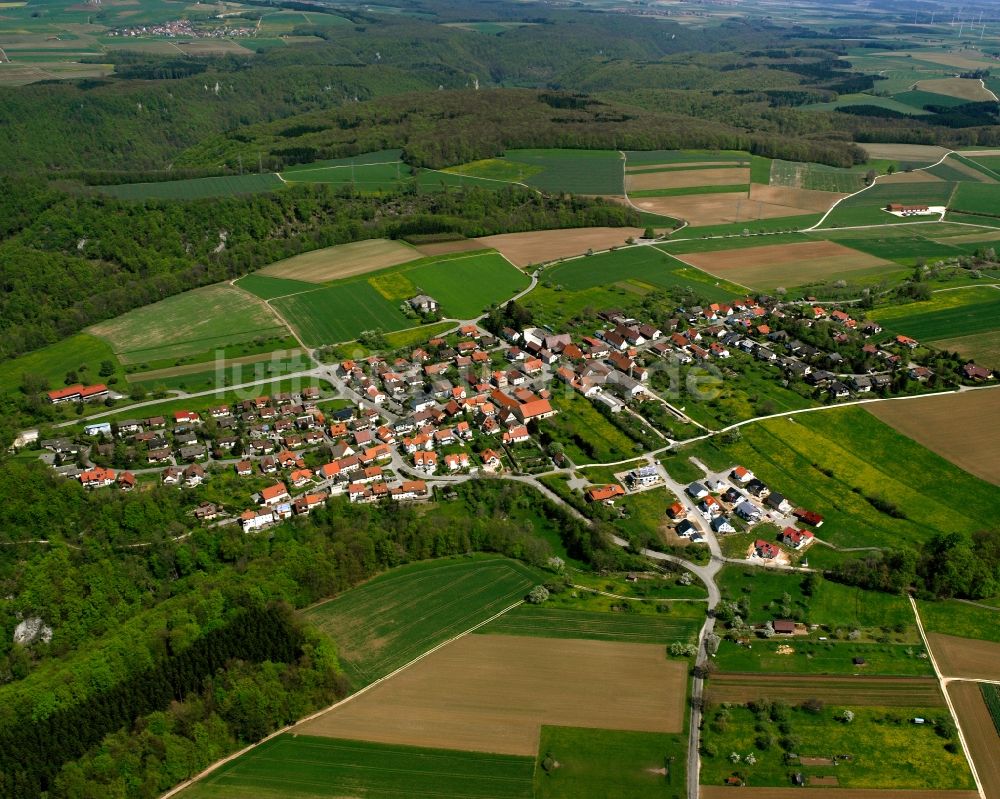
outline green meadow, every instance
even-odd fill
[[[387,674],[456,634],[464,631],[518,601],[541,579],[530,569],[519,562],[497,557],[479,557],[425,562],[395,569],[305,612],[309,621],[336,641],[342,666],[356,688]]]

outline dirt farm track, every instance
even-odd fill
[[[552,639],[498,635],[469,635],[452,643],[356,699],[294,729],[297,733],[396,744],[518,755],[536,755],[541,724],[655,732],[680,732],[684,724],[686,664],[665,660],[663,646],[573,639]]]
[[[725,786],[704,786],[700,788],[700,799],[734,799],[734,793],[736,799],[792,799],[796,797],[803,799],[979,799],[979,794],[972,790],[919,790],[836,788],[780,787],[745,787],[737,789]]]
[[[978,683],[950,683],[948,690],[972,756],[978,775],[983,786],[986,799],[1000,799],[1000,739],[981,694]]]

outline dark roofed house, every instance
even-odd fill
[[[791,620],[775,620],[773,623],[773,628],[776,634],[783,635],[791,635],[795,633],[795,622]]]

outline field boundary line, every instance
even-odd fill
[[[986,799],[986,793],[974,762],[959,719],[952,700],[948,692],[947,687],[950,680],[944,677],[926,635],[915,599],[909,593],[908,598],[912,608],[920,637],[927,652],[952,719],[955,725],[961,746],[976,785],[977,790],[981,799]]]
[[[289,732],[300,725],[318,718],[366,693],[444,647],[470,634],[524,603],[523,598],[488,618],[440,643],[388,674],[329,706],[273,732],[264,738],[212,764],[198,774],[160,795],[159,799],[169,799],[217,770],[223,766],[282,734]]]
[[[312,356],[313,348],[308,347],[300,335],[285,318],[279,310],[271,305],[271,301],[261,298],[249,291],[241,287],[236,285],[238,279],[234,279],[228,282],[231,287],[243,293],[265,307],[289,332],[292,337],[297,341],[304,354],[310,359],[315,367],[317,360]]]
[[[702,267],[696,265],[685,260],[677,254],[670,253],[660,250],[665,254],[677,260],[691,268],[695,269],[713,277],[720,281],[727,282],[745,289],[749,292],[756,291],[752,288],[716,274]]]
[[[874,178],[871,183],[858,191],[837,200],[831,206],[824,214],[821,219],[812,226],[804,229],[802,232],[807,232],[819,229],[821,225],[825,222],[827,218],[841,203],[858,195],[876,186],[878,181],[882,177],[890,177],[887,175],[883,176],[879,175]],[[949,149],[938,161],[925,167],[920,167],[910,171],[926,171],[943,163],[954,151]],[[945,218],[943,213],[940,219],[935,221],[941,222]]]

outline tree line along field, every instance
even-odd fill
[[[233,175],[170,181],[108,185],[99,187],[100,191],[117,199],[130,201],[175,200],[191,200],[250,194],[281,189],[285,184],[278,176],[272,173],[259,174]]]
[[[500,558],[479,558],[417,564],[394,570],[306,612],[309,621],[337,641],[341,664],[356,688],[390,672],[448,638],[471,627],[521,599],[540,579],[534,572],[518,562]]]
[[[91,327],[88,332],[107,341],[119,359],[125,364],[188,356],[221,346],[247,341],[260,337],[285,336],[287,328],[266,305],[242,291],[227,284],[217,284],[182,293]]]
[[[465,319],[477,317],[492,304],[506,300],[529,284],[529,278],[495,252],[476,252],[422,259],[385,270],[320,286],[309,284],[309,289],[273,300],[274,306],[310,346],[356,339],[363,331],[378,329],[389,332],[415,326],[420,322],[404,314],[401,307],[409,298],[422,293],[433,297],[441,304],[441,313],[452,318]],[[254,275],[256,279],[240,285],[269,294],[285,290],[287,283],[274,287],[270,278]]]
[[[181,792],[183,799],[264,799],[363,796],[369,799],[398,799],[401,795],[422,799],[532,799],[532,778],[534,759],[529,757],[453,751],[283,733],[226,765]]]
[[[742,427],[740,441],[719,445],[714,443],[704,456],[721,464],[746,463],[770,487],[781,492],[795,505],[816,510],[826,517],[820,537],[840,547],[893,547],[905,542],[917,546],[934,532],[973,531],[989,527],[995,511],[995,487],[967,473],[884,424],[860,408],[845,408],[763,421]],[[870,500],[891,502],[904,518],[896,518],[876,509]],[[940,490],[941,484],[950,486],[946,497]],[[959,503],[947,498],[962,497]]]

